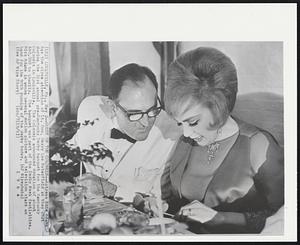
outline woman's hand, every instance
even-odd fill
[[[236,225],[242,227],[244,227],[246,224],[245,216],[241,213],[231,212],[218,212],[202,204],[205,207],[199,208],[186,208],[187,205],[181,208],[180,212],[179,213],[192,219],[200,222],[208,226],[225,225]],[[208,210],[212,210],[211,214],[208,214],[211,212]]]
[[[195,200],[190,203],[184,206],[180,209],[179,214],[180,215],[186,216],[196,221],[198,221],[202,223],[206,223],[207,222],[212,221],[212,222],[221,220],[222,216],[218,215],[217,216],[218,212],[211,208],[196,200]]]

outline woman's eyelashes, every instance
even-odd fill
[[[190,127],[194,127],[194,126],[198,125],[199,120],[198,120],[194,122],[190,122],[189,125]]]
[[[198,123],[200,120],[201,119],[197,120],[198,121],[188,123],[189,126],[192,127],[198,125]],[[177,122],[178,127],[179,126],[182,126],[182,123],[181,122]]]

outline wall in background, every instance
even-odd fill
[[[243,94],[253,92],[269,92],[284,96],[283,95],[283,42],[181,42],[181,49],[182,53],[201,46],[208,47],[213,47],[218,49],[230,57],[233,62],[236,66],[238,75],[238,93]]]

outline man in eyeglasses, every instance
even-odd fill
[[[79,108],[77,121],[81,123],[89,121],[87,125],[80,127],[76,134],[70,142],[75,145],[79,146],[81,150],[89,148],[93,143],[100,142],[112,151],[114,160],[107,158],[89,163],[85,163],[85,171],[101,177],[118,186],[116,196],[120,196],[125,201],[132,201],[136,192],[146,193],[151,192],[156,192],[153,190],[159,188],[158,182],[168,156],[180,134],[179,129],[174,121],[170,119],[162,109],[162,105],[157,92],[158,86],[156,78],[152,71],[148,68],[135,64],[129,64],[120,68],[113,73],[109,82],[110,94],[110,98],[102,96],[90,96],[84,99]]]
[[[158,85],[155,76],[150,69],[133,64],[129,64],[116,71],[110,78],[111,97],[114,102],[114,111],[118,125],[123,132],[135,140],[142,141],[146,139],[156,119],[161,110],[161,105],[157,93]]]

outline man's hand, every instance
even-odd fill
[[[87,197],[102,196],[114,196],[117,189],[117,186],[100,177],[95,175],[91,173],[84,173],[81,178],[79,177],[76,178],[76,184],[84,186],[88,187],[87,188]]]
[[[150,214],[151,216],[158,217],[159,215],[159,210],[158,201],[156,197],[152,196],[145,195],[140,193],[137,193],[133,201],[133,206],[137,209],[143,212]],[[163,212],[167,211],[168,207],[168,204],[164,201],[162,201],[162,210]]]

